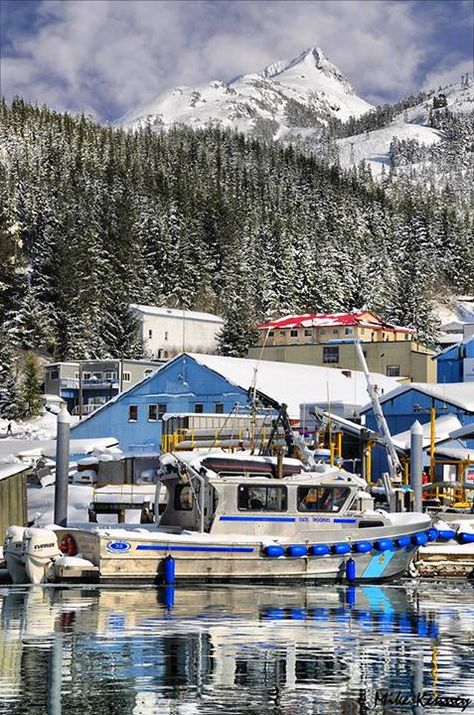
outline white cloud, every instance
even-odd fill
[[[415,3],[395,0],[321,0],[317,2],[201,0],[175,2],[148,0],[121,1],[113,0],[43,0],[39,7],[39,21],[31,34],[11,38],[9,55],[2,59],[2,92],[8,97],[17,94],[63,109],[90,111],[99,119],[112,118],[151,100],[166,89],[177,84],[192,84],[216,78],[226,79],[241,73],[258,70],[276,59],[293,57],[306,47],[319,45],[350,79],[360,94],[370,100],[406,94],[420,87],[419,67],[429,59],[437,17],[421,22],[414,11]],[[448,59],[432,73],[447,77],[451,69]],[[458,57],[453,59],[453,65],[460,64]]]

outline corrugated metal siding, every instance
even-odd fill
[[[429,409],[433,406],[438,408],[437,416],[448,414],[455,414],[463,425],[474,423],[474,413],[467,413],[459,408],[437,399],[433,402],[432,398],[416,390],[409,390],[391,400],[384,402],[382,406],[391,434],[395,435],[410,429],[413,423],[417,420],[422,424],[428,423],[430,419]],[[373,450],[373,477],[379,476],[381,472],[387,470],[387,463],[384,450],[378,448]],[[366,427],[377,431],[377,426],[373,410],[366,412]],[[468,440],[464,442],[468,448],[474,447],[474,440]],[[415,406],[422,407],[422,411],[415,410]],[[449,386],[446,392],[447,397],[449,393]]]
[[[160,421],[152,422],[148,421],[148,406],[152,404],[166,404],[166,412],[194,412],[196,403],[203,404],[203,412],[214,412],[215,403],[223,403],[223,412],[230,412],[237,401],[244,406],[247,402],[246,391],[230,383],[220,375],[201,365],[190,357],[181,358],[167,365],[147,380],[131,388],[116,401],[111,403],[81,423],[71,429],[71,438],[115,437],[123,450],[134,452],[160,450],[162,428]],[[138,422],[128,422],[129,405],[138,405]]]
[[[26,488],[27,478],[26,473],[19,473],[3,479],[0,482],[0,537],[3,544],[6,528],[11,525],[27,526],[27,505]]]

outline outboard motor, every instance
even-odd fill
[[[29,528],[25,530],[23,540],[23,558],[27,576],[30,583],[34,584],[38,584],[46,582],[54,577],[53,566],[55,560],[62,555],[59,549],[56,533],[53,530],[40,528]]]
[[[8,573],[14,584],[21,584],[28,583],[28,578],[22,557],[23,549],[23,538],[26,527],[12,525],[6,529],[3,550],[4,558]]]

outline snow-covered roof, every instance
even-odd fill
[[[84,454],[90,453],[96,450],[112,447],[118,445],[118,440],[114,437],[106,437],[102,438],[94,438],[70,439],[70,447],[69,451],[71,455]],[[22,457],[41,456],[55,458],[56,454],[56,440],[36,440],[30,442],[28,447],[18,452],[18,456]]]
[[[300,404],[306,402],[325,404],[332,402],[354,405],[366,404],[367,396],[366,378],[362,372],[352,370],[350,378],[341,370],[334,368],[251,359],[227,357],[190,353],[191,357],[197,362],[225,377],[230,382],[247,390],[253,385],[255,369],[257,368],[257,389],[281,403],[287,404],[289,416],[296,419],[300,417]],[[373,379],[383,391],[391,390],[398,384],[396,380],[379,374],[373,374]]]
[[[437,442],[445,440],[451,437],[453,432],[457,430],[461,427],[461,423],[455,414],[442,415],[435,420],[435,441]],[[410,429],[401,433],[392,436],[393,441],[396,446],[406,450],[410,449]],[[428,422],[422,425],[423,433],[423,447],[430,445],[431,431],[431,424]]]
[[[131,308],[137,312],[149,315],[156,315],[164,317],[176,318],[181,319],[202,321],[223,324],[224,321],[221,317],[214,314],[163,307],[135,304],[131,304]]]
[[[470,439],[474,438],[474,421],[473,423],[465,425],[451,432],[450,437],[453,439]]]
[[[311,313],[296,315],[288,315],[257,326],[258,330],[293,328],[353,326],[366,327],[375,330],[380,330],[385,329],[399,332],[414,333],[414,330],[389,323],[382,320],[372,312],[366,311],[357,312],[324,314],[319,314]]]
[[[16,474],[18,474],[30,469],[30,465],[22,463],[16,462],[0,464],[0,481]]]
[[[382,395],[380,399],[381,403],[391,400],[412,390],[420,392],[430,397],[467,411],[474,413],[474,382],[450,383],[439,384],[419,383],[414,382],[404,385],[399,385],[393,390]],[[372,409],[372,403],[366,403],[361,410],[361,414]]]

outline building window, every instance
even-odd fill
[[[136,422],[138,419],[138,406],[136,405],[129,405],[129,413],[128,420],[131,422]]]
[[[122,375],[123,382],[130,382],[131,380],[131,376],[130,372],[123,372],[123,377]]]
[[[154,404],[150,404],[148,407],[148,421],[157,421],[158,417],[158,405]]]
[[[91,373],[89,372],[83,372],[82,375],[82,379],[86,380],[90,380],[91,378]]]
[[[58,380],[59,378],[59,371],[57,370],[51,370],[49,374],[50,376],[50,380]]]
[[[102,379],[103,373],[101,372],[94,372],[93,374],[94,378],[98,379],[98,380]]]
[[[333,327],[332,332],[334,335],[338,335],[339,334],[339,330],[338,328],[334,328]]]
[[[360,331],[362,335],[365,335],[365,328],[361,328]]]
[[[304,332],[304,336],[307,337],[312,337],[313,332],[312,329],[305,329]]]
[[[203,413],[203,403],[195,403],[194,407],[194,411],[196,414],[200,414]]]
[[[326,334],[326,330],[324,329],[320,329],[320,335],[324,335]]]
[[[168,331],[165,331],[164,336],[164,340],[167,341],[168,341]]]
[[[152,331],[152,329],[149,329],[148,332],[148,338],[151,339],[153,334]]]
[[[339,347],[331,346],[329,347],[323,347],[323,363],[339,363]]]
[[[282,330],[281,332],[280,330],[280,336],[284,336],[283,337],[286,335],[286,331]]]
[[[410,338],[410,337],[408,333],[405,333],[405,340],[409,340]]]
[[[223,403],[215,403],[214,408],[214,412],[217,414],[223,414],[224,412],[224,407]]]
[[[298,337],[298,330],[294,329],[290,330],[290,337]]]
[[[117,376],[116,372],[115,372],[109,371],[111,372],[105,372],[105,379],[114,380],[118,377]]]
[[[274,331],[272,330],[268,332],[268,337],[274,337]]]
[[[390,377],[399,377],[400,375],[400,366],[398,365],[387,365],[386,368],[386,375]]]
[[[74,374],[74,378],[78,380],[79,378],[79,372],[75,372]]]
[[[353,331],[352,328],[345,328],[344,332],[346,336],[347,335],[352,335]]]
[[[287,488],[283,486],[261,486],[239,485],[238,490],[238,509],[249,511],[287,511]]]
[[[157,407],[158,407],[158,417],[157,415],[158,420],[161,420],[166,412],[167,412],[167,404],[161,403],[159,403]]]

